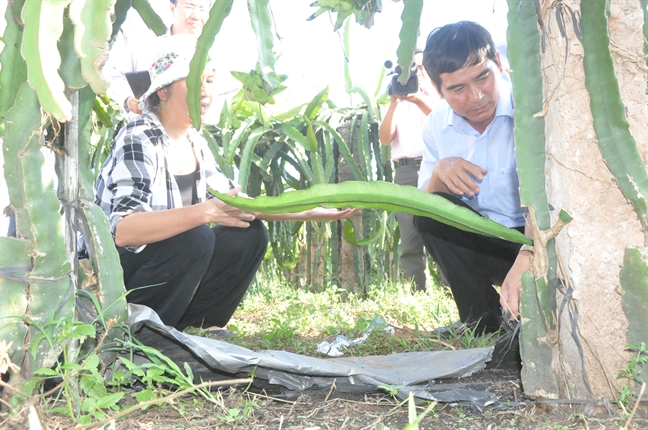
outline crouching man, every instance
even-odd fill
[[[513,104],[510,85],[501,76],[502,68],[499,54],[488,31],[477,23],[462,21],[433,30],[428,37],[424,54],[423,64],[439,95],[445,102],[429,115],[423,129],[424,150],[418,188],[439,195],[457,204],[471,209],[483,216],[510,228],[529,234],[520,202],[514,139]],[[477,326],[479,332],[493,332],[499,329],[502,319],[502,309],[507,318],[518,316],[521,274],[530,268],[530,251],[522,250],[520,244],[466,232],[425,217],[415,217],[414,221],[426,247],[444,274],[452,291],[462,323]],[[495,290],[494,285],[501,286],[501,295]]]

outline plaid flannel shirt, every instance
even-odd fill
[[[117,224],[123,217],[136,212],[146,212],[178,208],[183,206],[180,192],[174,176],[169,172],[167,154],[169,139],[162,125],[156,115],[147,111],[141,118],[131,122],[122,129],[111,144],[111,152],[102,167],[95,186],[95,203],[101,207],[109,219],[111,230],[114,236]],[[217,166],[206,141],[195,129],[191,129],[188,137],[194,149],[198,161],[197,194],[200,203],[213,197],[207,190],[207,186],[223,192],[233,188],[232,184]],[[137,253],[144,249],[146,245],[126,247],[130,251]]]

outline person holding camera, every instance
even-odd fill
[[[432,111],[439,100],[430,90],[429,79],[422,65],[423,52],[419,49],[414,56],[416,67],[416,76],[418,83],[414,88],[414,92],[408,92],[407,86],[394,88],[398,83],[392,81],[389,88],[390,102],[379,129],[379,139],[382,145],[392,145],[392,160],[397,168],[394,181],[397,185],[418,186],[418,178],[423,152],[423,143],[421,132],[425,119]],[[401,249],[400,262],[406,273],[414,282],[417,291],[426,291],[428,282],[427,258],[423,243],[413,223],[413,216],[406,213],[396,213],[401,236]]]
[[[505,226],[532,236],[525,220],[525,210],[521,207],[515,150],[512,94],[510,84],[503,79],[500,55],[489,32],[478,23],[463,21],[434,29],[428,37],[422,62],[440,97],[445,100],[427,119],[423,129],[424,151],[418,188],[441,196]],[[426,247],[445,275],[458,308],[461,322],[469,326],[475,326],[479,332],[495,332],[499,329],[503,318],[517,318],[521,285],[521,274],[530,269],[531,250],[516,243],[464,231],[429,218],[414,216],[414,222]],[[493,285],[501,286],[501,295],[497,291]]]

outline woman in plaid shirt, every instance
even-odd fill
[[[235,196],[241,187],[234,186],[218,168],[206,142],[192,126],[186,99],[187,94],[186,79],[195,47],[195,38],[179,35],[171,37],[149,68],[152,84],[139,101],[144,115],[121,130],[111,145],[111,151],[96,182],[95,202],[100,205],[108,217],[123,269],[128,301],[146,305],[155,310],[163,322],[180,330],[188,326],[204,327],[225,338],[228,334],[224,327],[243,298],[264,256],[268,241],[267,231],[261,220],[338,220],[350,217],[356,210],[337,211],[320,208],[294,214],[266,215],[251,213],[229,206],[207,193],[208,186]],[[209,64],[202,75],[201,110],[204,115],[212,104],[213,69]]]

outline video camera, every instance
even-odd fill
[[[389,59],[383,64],[387,69],[391,69],[388,73],[387,76],[393,75],[391,81],[388,85],[387,92],[390,95],[404,96],[415,93],[419,91],[419,86],[417,72],[417,66],[415,62],[410,69],[410,76],[408,82],[404,85],[398,82],[398,78],[402,72],[401,66],[399,65],[392,69],[393,64]]]

